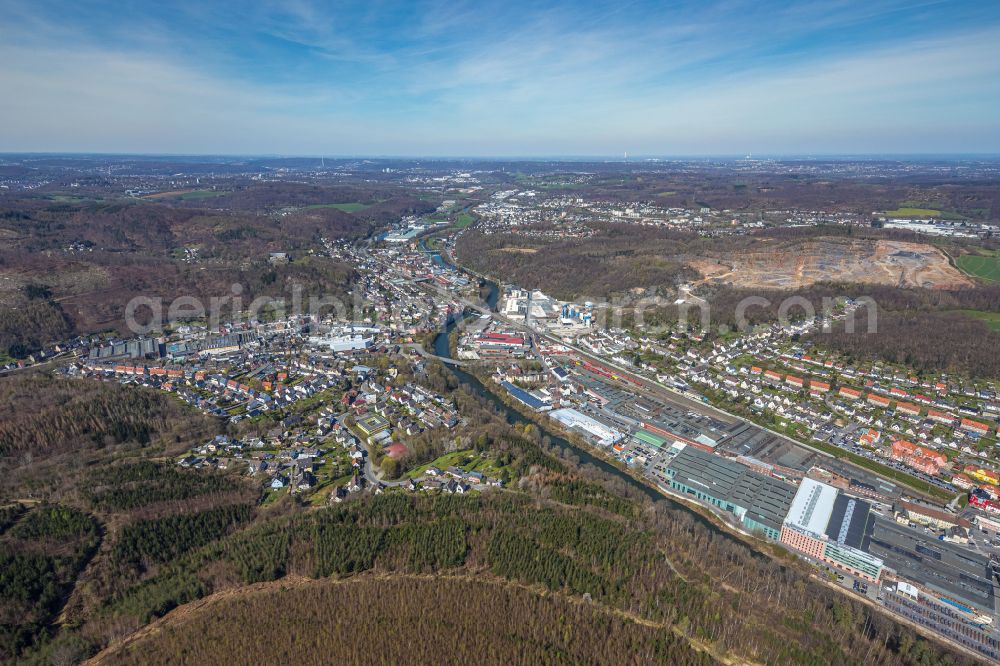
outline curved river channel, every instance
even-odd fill
[[[510,425],[531,423],[540,430],[542,436],[549,438],[553,445],[572,450],[582,464],[589,464],[624,481],[654,501],[665,501],[673,508],[683,510],[713,531],[733,538],[703,516],[684,505],[673,500],[649,485],[642,483],[601,457],[595,456],[589,451],[550,431],[543,425],[526,417],[506,404],[489,388],[475,376],[451,364],[444,364],[455,376],[461,384],[466,385],[471,391],[492,403]],[[433,342],[434,354],[446,358],[451,358],[449,341],[449,336],[462,318],[477,315],[471,314],[452,316],[443,330],[436,335]],[[481,286],[487,287],[489,291],[486,301],[491,310],[495,310],[499,294],[499,288],[493,281],[483,280]],[[439,265],[452,266],[441,254],[430,249],[421,241],[421,248]]]

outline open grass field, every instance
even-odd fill
[[[956,261],[959,268],[970,275],[989,282],[1000,282],[1000,257],[996,256],[970,255],[959,256]]]
[[[469,472],[476,471],[488,476],[500,476],[501,469],[491,457],[483,457],[474,451],[465,449],[445,454],[435,460],[406,472],[402,478],[417,478],[425,475],[428,468],[435,467],[443,471],[450,466],[457,466]]]
[[[183,200],[192,200],[213,198],[229,194],[230,192],[223,190],[194,190],[181,194],[179,198]]]
[[[888,211],[884,211],[883,214],[889,217],[907,218],[926,217],[938,217],[942,214],[940,210],[924,208],[901,207],[895,210]]]
[[[461,229],[465,228],[469,226],[475,221],[473,216],[467,213],[463,212],[458,214],[455,222],[454,227]]]
[[[978,319],[984,322],[993,330],[1000,331],[1000,312],[995,312],[976,310],[958,310],[959,313]]]
[[[317,204],[306,206],[307,209],[312,209],[333,208],[348,213],[353,213],[361,211],[369,207],[369,204],[365,204],[360,202],[351,202],[348,203]]]
[[[83,202],[103,200],[102,198],[98,197],[82,196],[67,194],[54,194],[47,197],[52,201],[62,203],[78,203]]]
[[[222,196],[232,193],[226,190],[185,189],[184,189],[153,193],[142,196],[143,199],[152,200],[168,199],[189,200],[207,199]]]

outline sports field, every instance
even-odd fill
[[[941,210],[922,208],[918,208],[902,207],[895,210],[887,211],[882,212],[888,217],[903,218],[939,217],[941,214]]]
[[[959,267],[968,274],[989,282],[1000,282],[1000,256],[970,255],[961,256],[957,258],[956,262]]]

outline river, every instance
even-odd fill
[[[426,243],[427,237],[420,240],[419,247],[434,263],[441,267],[459,271],[461,270],[442,256],[441,253],[428,247]],[[488,280],[480,280],[480,287],[488,287],[488,292],[485,301],[491,311],[496,311],[499,295],[499,288],[496,283]]]
[[[572,450],[582,463],[594,465],[602,471],[620,478],[641,491],[653,501],[667,501],[678,507],[682,506],[670,500],[653,488],[636,480],[605,460],[574,444],[565,438],[547,430],[544,426],[524,416],[519,412],[507,405],[475,376],[450,364],[445,365],[456,377],[461,384],[465,384],[476,394],[490,401],[511,425],[531,423],[540,430],[542,436],[549,438],[554,445]],[[450,358],[449,335],[458,324],[458,318],[452,316],[445,330],[439,333],[434,340],[434,355]]]
[[[475,376],[450,363],[444,365],[453,373],[460,383],[465,385],[478,395],[492,403],[509,424],[532,424],[556,446],[569,449],[576,455],[581,463],[592,465],[603,472],[611,475],[624,481],[652,500],[666,502],[673,508],[685,511],[712,531],[730,536],[702,515],[686,506],[673,500],[651,486],[639,481],[604,459],[552,432],[539,423],[528,418],[506,404],[489,388]],[[463,318],[477,315],[466,313],[450,317],[446,328],[437,334],[433,342],[434,354],[446,358],[451,358],[449,335]],[[420,248],[439,266],[460,270],[438,252],[427,247],[425,239],[421,239]],[[489,288],[486,301],[491,310],[495,311],[499,296],[499,286],[490,280],[481,280],[480,286]]]

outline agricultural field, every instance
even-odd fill
[[[995,253],[991,255],[969,254],[957,258],[956,263],[960,269],[972,276],[990,282],[1000,282],[1000,257]]]

